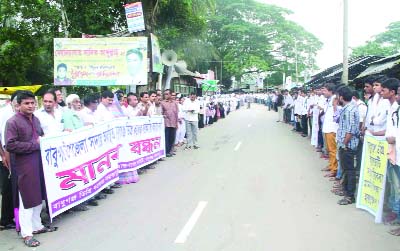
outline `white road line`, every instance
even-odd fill
[[[186,224],[181,231],[175,241],[175,243],[180,244],[184,244],[186,241],[190,233],[191,232],[202,213],[208,203],[207,201],[200,201],[198,204],[198,205]]]
[[[239,142],[238,143],[234,149],[234,151],[238,151],[242,143],[241,141]]]

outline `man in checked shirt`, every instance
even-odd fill
[[[339,149],[339,159],[343,170],[343,174],[345,177],[343,184],[344,198],[338,201],[338,205],[347,205],[355,202],[356,176],[356,169],[354,163],[354,159],[359,141],[359,113],[358,108],[355,104],[351,102],[353,94],[351,89],[347,87],[343,87],[339,92],[339,101],[343,107],[342,112],[341,110],[339,121],[339,127],[337,133],[337,142]]]

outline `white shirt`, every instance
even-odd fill
[[[388,112],[387,119],[387,126],[385,134],[386,137],[395,137],[396,135],[396,129],[398,126],[397,122],[398,118],[398,114],[396,112],[399,106],[397,102],[395,101],[391,106]]]
[[[100,103],[98,106],[96,111],[95,112],[95,116],[97,119],[97,121],[98,123],[111,121],[114,119],[114,115],[113,114],[108,108],[103,105],[105,104]]]
[[[334,94],[328,101],[326,105],[325,112],[325,116],[322,129],[323,133],[336,133],[338,129],[338,122],[337,124],[334,120],[334,112],[333,101],[336,97]]]
[[[358,108],[359,113],[360,123],[363,123],[365,120],[367,112],[367,106],[362,100],[358,100],[357,102],[356,100],[356,104]]]
[[[5,140],[5,135],[6,123],[8,119],[12,117],[15,113],[12,108],[11,102],[10,104],[8,104],[4,107],[0,109],[0,136],[2,147],[4,147],[6,143]],[[0,161],[2,161],[1,155],[0,157]]]
[[[303,105],[304,99],[305,98],[299,95],[294,102],[294,114],[298,115],[302,115]]]
[[[86,107],[84,107],[80,112],[79,110],[78,115],[85,125],[90,124],[96,124],[98,122],[94,112],[88,108]]]
[[[49,113],[42,107],[42,108],[34,112],[34,114],[39,120],[45,136],[52,135],[54,135],[62,132],[64,127],[62,121],[62,113],[61,109],[54,109],[54,116]]]
[[[139,106],[133,107],[130,105],[126,106],[128,107],[122,107],[122,109],[124,113],[124,115],[130,118],[134,117],[139,116],[140,108],[138,107]]]
[[[186,113],[186,118],[184,118],[188,121],[198,121],[198,114],[200,110],[200,105],[198,101],[197,100],[193,101],[192,101],[189,99],[188,99],[184,102],[183,107],[183,109]],[[195,112],[189,112],[193,110]]]
[[[13,110],[11,103],[0,109],[0,130],[1,142],[4,147],[6,143],[5,140],[5,134],[6,124],[7,120],[11,118],[15,113]]]
[[[284,108],[290,108],[293,104],[294,102],[292,97],[289,93],[288,95],[285,95],[284,98]]]
[[[368,108],[368,120],[366,120],[366,127],[370,130],[374,132],[382,131],[386,130],[386,125],[388,112],[390,108],[390,103],[387,99],[383,99],[379,94],[375,94]]]

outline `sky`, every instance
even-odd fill
[[[342,62],[343,54],[342,43],[343,35],[343,0],[258,0],[258,1],[283,7],[291,10],[295,13],[287,17],[304,27],[305,29],[313,34],[324,44],[322,50],[319,51],[317,58],[317,64],[321,70]],[[400,0],[348,0],[349,4],[349,46],[350,48],[362,45],[367,41],[372,39],[373,36],[383,32],[390,23],[396,21],[400,21],[399,8],[400,10]]]

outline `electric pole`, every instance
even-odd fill
[[[343,66],[342,83],[348,85],[349,72],[348,59],[348,0],[343,0],[343,48]]]

